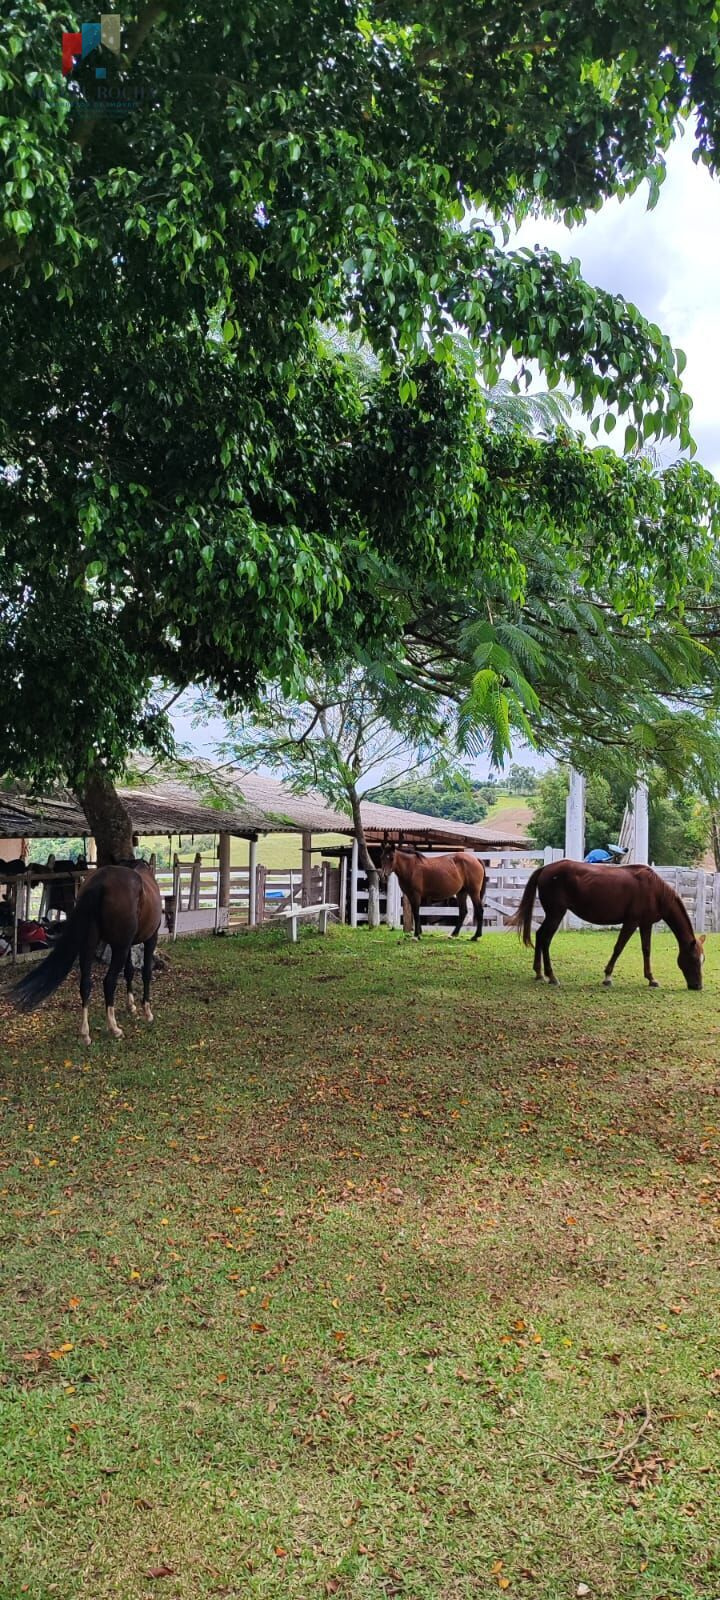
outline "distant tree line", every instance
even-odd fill
[[[440,778],[424,778],[396,783],[388,782],[373,792],[373,799],[379,802],[428,815],[473,823],[481,822],[487,815],[489,809],[502,795],[529,796],[534,794],[538,781],[538,775],[529,767],[513,764],[510,768],[507,776],[475,782],[455,774]]]

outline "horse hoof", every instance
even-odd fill
[[[541,983],[543,982],[543,975],[540,973],[535,973],[535,981]]]
[[[603,980],[603,987],[612,987],[612,978],[606,976]]]
[[[659,988],[660,984],[658,980],[651,979],[649,982],[649,987],[654,988]]]
[[[548,978],[548,983],[552,986],[560,987],[560,981],[553,975]]]
[[[91,1042],[91,1037],[89,1033],[85,1033],[81,1032],[78,1037],[79,1037],[79,1042],[85,1046],[90,1048]]]
[[[149,1005],[145,1003],[144,1008],[144,1013],[145,1019],[148,1024],[152,1024],[154,1021],[154,1015],[151,1010]]]
[[[133,1017],[137,1015],[137,1006],[132,996],[128,996],[128,1008],[129,1014]]]

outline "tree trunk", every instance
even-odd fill
[[[99,866],[131,860],[134,854],[133,845],[133,829],[130,814],[118,794],[113,783],[104,767],[96,763],[75,787],[74,792],[86,815],[90,829],[97,846],[97,858]]]
[[[348,788],[358,848],[359,864],[367,876],[368,888],[368,927],[375,928],[380,927],[380,895],[378,870],[369,855],[360,810],[360,800],[354,785]]]
[[[720,871],[720,819],[716,810],[712,807],[711,816],[712,844],[716,871]]]

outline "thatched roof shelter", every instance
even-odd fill
[[[141,835],[226,833],[250,839],[269,833],[332,833],[353,836],[352,818],[328,806],[318,793],[293,794],[285,784],[257,773],[225,772],[213,792],[211,768],[197,763],[198,786],[174,776],[118,789],[130,812],[135,830]],[[368,801],[361,807],[368,840],[377,843],[387,836],[408,842],[447,848],[467,847],[472,849],[527,848],[529,841],[513,831],[432,817]],[[46,797],[30,797],[17,787],[0,792],[0,838],[69,838],[90,833],[84,813],[72,796],[60,790]]]

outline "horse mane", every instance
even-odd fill
[[[682,899],[666,880],[659,878],[660,886],[658,893],[658,900],[664,914],[664,918],[673,933],[680,939],[684,935],[689,942],[695,938],[693,925],[684,903]]]

